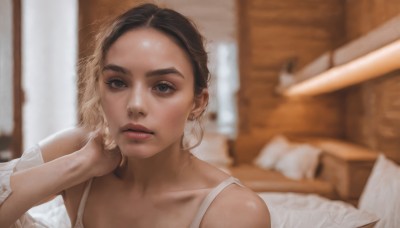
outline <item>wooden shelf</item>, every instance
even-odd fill
[[[311,96],[335,91],[385,74],[400,68],[400,29],[400,16],[397,16],[364,36],[341,47],[333,51],[324,54],[302,69],[294,74],[294,78],[293,83],[280,90],[285,96],[299,96],[306,95]]]

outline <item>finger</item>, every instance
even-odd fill
[[[104,136],[101,132],[97,130],[98,131],[94,131],[90,132],[89,137],[88,135],[89,141],[93,141],[94,143],[102,148],[104,148]]]

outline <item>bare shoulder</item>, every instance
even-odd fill
[[[219,194],[206,213],[203,219],[201,227],[242,227],[267,228],[271,226],[270,221],[270,214],[266,204],[257,194],[246,188],[236,185],[231,185]]]
[[[78,150],[84,146],[87,141],[90,131],[87,129],[80,127],[73,127],[56,133],[39,142],[39,145],[41,149],[43,158],[45,162],[53,160],[57,158],[71,153]]]

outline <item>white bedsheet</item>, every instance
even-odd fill
[[[31,208],[28,212],[29,215],[33,217],[37,224],[33,225],[31,227],[23,226],[21,227],[25,228],[37,227],[60,228],[70,228],[71,224],[62,198],[60,195],[53,199],[53,200],[41,205]]]
[[[304,194],[288,193],[260,193],[261,198],[266,202],[270,210],[272,227],[275,228],[289,228],[293,227],[300,228],[320,227],[325,228],[350,228],[361,227],[378,221],[378,217],[374,215],[357,209],[351,205],[340,201],[334,201],[312,194],[302,195]]]

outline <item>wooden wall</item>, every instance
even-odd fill
[[[350,140],[369,147],[383,152],[390,158],[400,163],[400,70],[384,76],[347,89],[346,102],[346,137]],[[360,37],[395,16],[400,14],[400,1],[396,0],[348,0],[345,2],[346,20],[345,26],[348,41]]]
[[[95,36],[100,28],[106,23],[110,21],[123,12],[132,7],[145,1],[133,0],[118,0],[118,4],[114,1],[104,0],[79,0],[79,58],[87,57],[89,55],[93,52],[95,41]]]
[[[344,108],[342,92],[311,98],[306,98],[287,99],[275,93],[279,73],[282,67],[287,60],[294,57],[298,59],[298,69],[326,52],[340,45],[345,41],[344,30],[344,4],[342,0],[300,0],[237,0],[238,18],[239,63],[241,82],[240,92],[238,96],[239,116],[239,132],[235,149],[238,162],[251,162],[263,146],[272,136],[282,133],[288,135],[308,135],[329,136],[339,138],[344,137]]]

